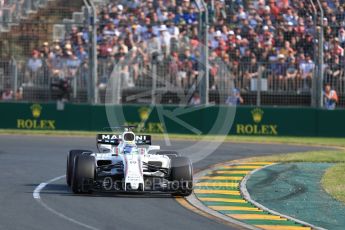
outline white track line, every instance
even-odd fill
[[[65,175],[64,175],[57,177],[50,180],[46,182],[41,183],[37,186],[33,192],[33,197],[36,199],[40,199],[40,194],[41,190],[43,190],[47,185],[51,183],[59,180],[65,178]]]
[[[298,223],[303,225],[311,227],[312,229],[319,230],[326,230],[326,229],[311,224],[284,214],[277,212],[266,207],[252,199],[247,189],[247,185],[246,187],[247,182],[252,175],[262,170],[272,166],[277,165],[277,163],[273,163],[275,164],[270,164],[260,168],[254,170],[248,173],[241,182],[240,185],[240,190],[245,200],[246,200],[251,203],[255,206],[274,215],[280,216]]]
[[[45,182],[42,183],[37,186],[33,192],[33,198],[41,205],[47,210],[52,213],[66,220],[85,228],[93,230],[99,230],[96,228],[78,221],[63,214],[55,210],[44,203],[40,196],[40,192],[49,184],[51,183],[62,179],[65,178],[65,175],[62,175]]]

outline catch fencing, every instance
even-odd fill
[[[308,32],[300,36],[290,31],[300,31],[300,25],[284,23],[276,24],[262,31],[262,41],[251,41],[241,38],[236,49],[229,47],[227,51],[216,49],[207,50],[201,43],[193,44],[188,36],[173,38],[168,42],[171,46],[157,49],[151,47],[156,41],[152,40],[146,43],[140,43],[127,52],[121,53],[111,46],[113,38],[105,37],[100,42],[97,36],[104,25],[100,25],[100,21],[94,20],[92,4],[84,4],[88,1],[64,1],[57,4],[53,1],[39,0],[25,0],[21,1],[7,1],[0,12],[0,88],[3,100],[19,100],[41,102],[64,100],[76,103],[151,104],[164,104],[195,105],[206,103],[236,105],[245,105],[304,106],[321,107],[323,100],[322,92],[325,84],[330,83],[332,88],[337,91],[339,98],[338,107],[345,107],[345,55],[340,55],[338,60],[332,53],[337,40],[321,39],[320,15],[312,12],[306,21],[304,27]],[[337,34],[340,45],[345,46],[344,24],[323,25],[326,36],[330,26],[332,32]],[[209,41],[214,38],[205,36],[205,29],[204,17],[200,17],[200,41]],[[104,7],[106,1],[98,1],[98,7]],[[320,47],[324,47],[324,53],[320,52]],[[275,40],[271,42],[273,33]]]

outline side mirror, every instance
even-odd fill
[[[152,145],[148,147],[148,151],[156,150],[160,150],[160,146],[154,145]]]
[[[104,144],[98,144],[97,147],[99,152],[102,153],[110,153],[112,149],[112,145]]]

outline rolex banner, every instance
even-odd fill
[[[284,108],[262,107],[240,107],[236,108],[224,106],[194,107],[159,106],[131,105],[118,106],[90,105],[66,104],[63,110],[58,109],[57,104],[53,103],[48,104],[30,103],[0,103],[1,116],[0,123],[0,129],[39,130],[70,130],[93,131],[105,131],[112,127],[124,125],[135,125],[141,132],[150,133],[166,133],[188,134],[205,135],[209,134],[218,135],[228,134],[241,135],[271,136],[345,136],[345,122],[337,122],[345,118],[345,110],[329,111],[305,108]]]

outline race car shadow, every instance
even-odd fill
[[[174,197],[170,194],[164,193],[157,194],[157,193],[139,192],[126,192],[128,193],[120,192],[94,192],[90,194],[73,194],[71,190],[71,196],[75,196],[92,197],[103,197],[107,198],[111,197],[118,198],[171,198]]]
[[[170,198],[174,197],[169,193],[157,192],[113,192],[95,191],[91,193],[85,194],[74,194],[70,188],[67,185],[63,184],[49,184],[39,193],[42,195],[52,195],[69,196],[90,197],[103,197],[107,198],[111,197],[118,198]],[[27,184],[24,186],[31,187],[32,187],[32,191],[30,193],[39,185],[37,184]]]

